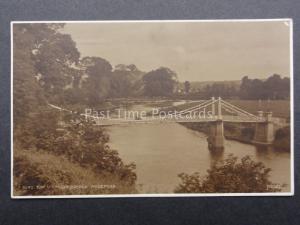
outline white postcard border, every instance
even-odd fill
[[[63,198],[116,198],[139,197],[222,197],[229,196],[234,197],[257,196],[293,196],[295,191],[294,182],[294,71],[293,67],[294,63],[293,50],[293,20],[290,18],[278,18],[276,19],[234,19],[200,20],[105,20],[99,21],[95,20],[89,21],[88,20],[84,21],[80,20],[76,21],[11,21],[10,25],[11,45],[11,109],[11,183],[11,199],[40,199]],[[290,29],[290,100],[290,126],[291,138],[290,145],[291,143],[290,160],[290,183],[291,181],[290,192],[278,192],[256,193],[201,193],[179,194],[117,194],[95,195],[54,195],[20,196],[15,196],[13,193],[13,24],[36,23],[167,23],[196,22],[210,23],[229,22],[275,22],[273,21],[281,22],[279,21],[286,22]]]

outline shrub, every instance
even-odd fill
[[[108,145],[109,137],[102,128],[95,126],[93,122],[87,121],[79,115],[68,116],[60,115],[52,111],[47,112],[38,113],[29,118],[21,124],[18,128],[14,130],[15,146],[15,150],[27,152],[42,152],[66,159],[71,163],[75,164],[83,169],[90,170],[99,175],[109,177],[113,177],[119,180],[124,185],[134,186],[136,181],[135,164],[125,164],[120,157],[117,151],[111,149]],[[53,186],[53,178],[49,172],[41,171],[42,165],[39,163],[31,163],[29,159],[25,159],[14,157],[14,176],[19,178],[17,180],[17,185],[30,186]],[[51,190],[33,188],[24,194],[30,194],[47,193]],[[69,180],[66,176],[54,181],[63,183]],[[59,169],[54,173],[59,174]]]
[[[181,179],[181,183],[175,190],[176,193],[239,193],[262,192],[276,192],[282,189],[268,180],[271,169],[267,168],[260,162],[255,162],[248,156],[243,157],[239,163],[238,159],[231,154],[227,159],[215,164],[208,170],[208,174],[203,178],[197,173],[190,175],[183,173],[178,175]]]

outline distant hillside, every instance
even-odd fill
[[[224,84],[226,86],[232,87],[239,88],[241,84],[241,80],[232,80],[230,81],[192,81],[190,82],[191,86],[191,89],[194,90],[205,88],[207,85],[218,84]],[[184,82],[182,82],[179,84],[180,88],[184,88]]]
[[[191,87],[194,88],[202,88],[208,85],[217,84],[223,84],[227,86],[232,86],[239,87],[241,84],[241,80],[235,80],[231,81],[203,81],[203,82],[201,81],[191,82]]]

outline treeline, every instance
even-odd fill
[[[192,82],[187,81],[182,84],[178,81],[177,73],[169,68],[163,67],[147,72],[142,71],[133,64],[128,65],[120,64],[115,66],[111,65],[109,61],[103,58],[91,56],[81,58],[75,42],[72,39],[70,35],[62,33],[63,24],[14,24],[14,89],[19,91],[14,92],[16,108],[15,114],[19,115],[18,109],[22,109],[30,106],[30,104],[39,104],[47,101],[55,104],[64,105],[74,104],[95,106],[107,99],[115,98],[138,97],[173,97],[206,99],[213,96],[219,96],[229,99],[289,99],[289,78],[282,78],[278,75],[271,76],[266,80],[243,78],[240,85],[228,82],[217,82],[196,88],[192,88]],[[26,92],[26,99],[24,96]],[[31,103],[27,104],[29,100]]]
[[[81,58],[75,42],[72,39],[70,35],[61,33],[64,24],[16,24],[14,27],[14,75],[15,99],[16,109],[21,109],[27,105],[27,101],[32,100],[32,104],[47,100],[55,104],[83,104],[91,106],[95,106],[108,98],[112,98],[138,96],[171,96],[176,90],[176,86],[178,82],[176,73],[168,68],[162,67],[147,73],[140,70],[133,64],[127,65],[121,64],[113,66],[105,58],[90,56]],[[25,101],[22,97],[25,93],[28,96]]]
[[[177,73],[168,68],[163,67],[147,72],[140,71],[134,64],[128,65],[121,64],[113,66],[106,59],[92,56],[81,58],[75,43],[70,35],[60,32],[65,24],[14,24],[14,103],[15,107],[14,114],[16,120],[20,119],[27,113],[36,108],[37,105],[42,105],[48,102],[61,105],[75,104],[84,105],[95,106],[107,99],[113,98],[136,97],[173,97],[206,99],[213,96],[220,96],[226,99],[289,99],[290,88],[289,81],[287,77],[282,78],[277,74],[270,76],[267,80],[253,79],[249,79],[246,75],[241,81],[240,85],[233,84],[222,82],[213,83],[196,89],[192,88],[191,82],[187,81],[182,85],[178,82]]]
[[[178,81],[176,73],[170,69],[165,67],[161,67],[148,73],[140,71],[134,64],[128,65],[121,64],[117,65],[113,68],[111,64],[106,60],[99,57],[86,57],[79,60],[76,79],[72,79],[71,83],[63,91],[60,101],[61,104],[74,104],[78,103],[82,104],[86,104],[90,106],[95,106],[105,100],[113,98],[136,97],[170,97],[175,93]]]
[[[243,77],[241,85],[239,94],[241,99],[267,99],[278,100],[289,99],[290,95],[290,79],[287,77],[281,78],[281,76],[276,74],[274,74],[265,80],[255,79],[249,79],[248,76]]]
[[[210,84],[205,85],[198,88],[190,88],[194,84],[186,80],[182,89],[182,96],[189,98],[207,99],[213,96],[220,96],[225,99],[234,99],[257,100],[282,100],[289,99],[290,95],[290,79],[287,77],[282,77],[279,75],[275,74],[264,80],[258,79],[249,79],[248,76],[243,77],[239,85],[235,82],[217,82]]]

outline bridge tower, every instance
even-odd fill
[[[217,101],[213,96],[212,98],[212,115],[214,119],[217,118],[214,121],[210,122],[209,136],[207,140],[208,142],[208,146],[210,150],[223,150],[224,148],[224,129],[222,117],[222,107],[221,98],[219,97]],[[215,112],[215,102],[217,102],[217,108],[218,114],[216,117]]]
[[[262,122],[257,122],[256,124],[255,133],[253,141],[254,144],[263,145],[267,145],[272,144],[272,143],[274,139],[274,126],[272,120],[272,112],[266,112],[265,114],[265,118],[263,118],[264,114],[264,112],[263,111],[259,111],[258,114],[259,116],[262,120]]]

